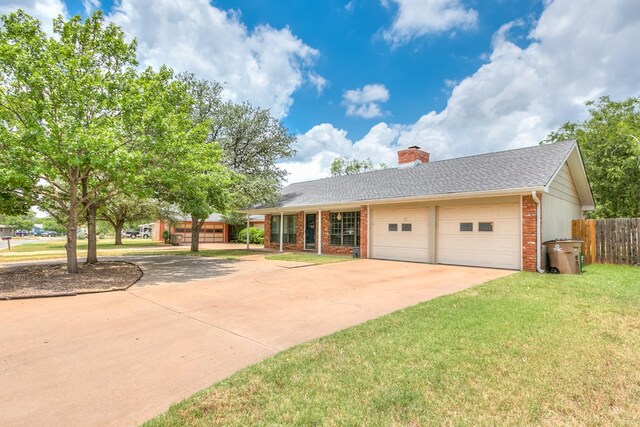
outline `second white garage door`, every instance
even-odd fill
[[[447,264],[492,267],[510,269],[520,269],[521,250],[520,239],[520,208],[518,204],[500,204],[494,205],[443,207],[438,208],[437,263]]]
[[[428,262],[429,243],[428,222],[428,207],[399,208],[375,207],[370,210],[371,258],[408,261]]]

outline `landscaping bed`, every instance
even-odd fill
[[[93,265],[79,265],[80,272],[76,274],[66,274],[66,264],[61,263],[51,264],[35,264],[0,268],[0,299],[8,299],[59,296],[70,296],[79,294],[120,290],[125,290],[139,280],[143,273],[139,267],[131,263],[117,261],[119,262],[103,262]]]

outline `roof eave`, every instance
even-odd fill
[[[401,203],[425,201],[426,202],[443,200],[490,197],[516,195],[528,194],[534,191],[545,191],[545,186],[528,187],[474,192],[452,193],[394,198],[366,200],[358,200],[333,203],[293,206],[288,206],[246,210],[241,212],[252,214],[266,214],[276,212],[297,212],[305,210],[323,210],[366,205],[394,204]]]

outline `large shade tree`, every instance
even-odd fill
[[[66,226],[67,272],[78,273],[76,246],[79,219],[91,213],[94,220],[98,203],[116,179],[120,180],[128,172],[133,173],[145,153],[133,147],[141,141],[132,137],[131,129],[141,121],[142,107],[138,104],[131,105],[129,101],[139,99],[136,66],[136,42],[127,43],[120,28],[112,24],[105,24],[102,12],[96,12],[84,21],[77,16],[66,21],[61,17],[54,20],[53,36],[49,37],[41,30],[39,22],[20,11],[1,17],[0,43],[0,161],[8,172],[0,178],[0,189],[23,202],[36,204]]]
[[[587,102],[589,117],[582,122],[568,122],[551,134],[544,142],[553,142],[571,139],[577,140],[581,151],[596,203],[596,209],[593,215],[597,217],[613,218],[618,217],[640,217],[640,98],[632,97],[622,101],[614,101],[607,97],[602,97],[597,101]]]
[[[269,110],[254,106],[247,102],[240,104],[228,102],[221,105],[217,114],[212,117],[210,138],[219,142],[223,151],[222,162],[241,178],[235,181],[230,194],[230,207],[225,215],[232,223],[238,216],[236,212],[251,205],[269,204],[275,201],[282,183],[288,173],[277,165],[279,161],[292,157],[296,153],[292,146],[295,139],[284,125],[278,120],[271,116]]]

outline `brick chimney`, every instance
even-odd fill
[[[407,149],[398,151],[398,166],[410,166],[422,163],[428,163],[429,159],[430,153],[422,150],[417,146],[412,146]]]

